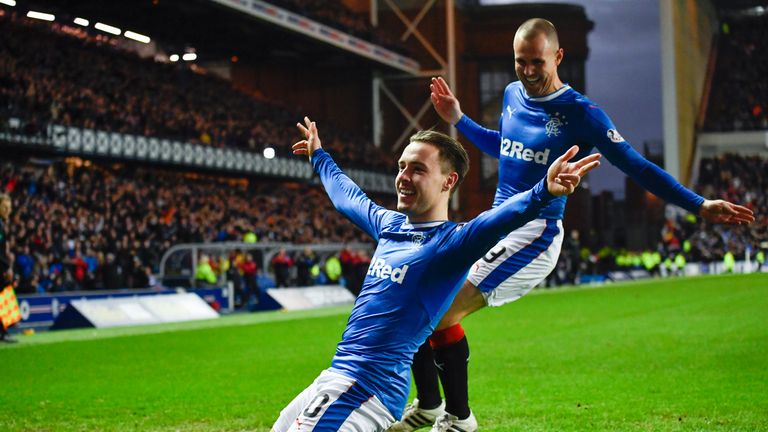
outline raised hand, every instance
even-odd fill
[[[454,125],[459,122],[463,114],[460,108],[460,104],[458,100],[451,91],[445,80],[441,77],[437,77],[431,79],[430,89],[431,91],[430,98],[435,110],[442,119],[449,124]]]
[[[587,173],[600,165],[599,158],[602,156],[598,153],[589,155],[575,162],[567,162],[577,154],[579,150],[578,146],[573,146],[561,156],[555,160],[553,164],[549,167],[547,174],[547,188],[552,195],[559,196],[568,195],[574,192],[582,177]]]
[[[753,211],[746,207],[722,200],[705,200],[701,205],[699,214],[707,221],[713,223],[718,223],[734,225],[745,225],[755,221]]]
[[[305,155],[309,157],[316,150],[322,148],[317,128],[315,122],[312,122],[306,115],[304,118],[304,124],[299,123],[295,124],[305,138],[306,139],[296,142],[292,147],[292,152],[296,155]]]

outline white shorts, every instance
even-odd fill
[[[536,219],[510,233],[500,241],[482,258],[473,265],[466,279],[479,289],[483,295],[488,306],[500,306],[518,299],[530,291],[548,276],[555,267],[559,256],[563,240],[562,221],[551,219]]]
[[[353,379],[329,370],[324,370],[315,381],[297,396],[286,408],[282,410],[278,419],[272,428],[272,432],[298,432],[313,431],[317,432],[346,431],[374,432],[385,431],[395,420],[388,410],[375,395],[365,391]]]

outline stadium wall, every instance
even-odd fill
[[[665,169],[684,184],[690,184],[695,149],[696,129],[696,122],[703,100],[709,60],[713,46],[713,38],[717,33],[718,22],[715,9],[710,0],[672,0],[660,2],[660,12],[662,39],[662,85],[663,91],[664,153]]]
[[[363,68],[360,64],[353,67],[345,67],[323,66],[309,63],[304,67],[296,67],[302,64],[302,59],[292,58],[284,61],[270,60],[255,64],[238,64],[232,71],[232,81],[234,87],[268,100],[280,103],[292,110],[304,112],[314,119],[330,121],[339,128],[355,131],[369,131],[371,127],[371,118],[370,114],[371,98],[370,84],[372,77],[371,68]]]

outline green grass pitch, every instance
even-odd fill
[[[464,320],[471,348],[470,375],[470,403],[484,431],[768,431],[768,274],[659,280],[591,288],[539,290],[506,307],[484,310]],[[215,321],[116,329],[50,332],[20,337],[20,344],[0,346],[0,431],[178,431],[268,431],[280,410],[328,365],[349,313],[349,307],[301,313],[266,313],[225,317]]]

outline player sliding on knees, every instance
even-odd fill
[[[505,90],[498,131],[483,128],[462,113],[459,102],[441,77],[433,79],[430,87],[433,106],[443,120],[455,126],[485,153],[499,159],[498,184],[493,206],[497,207],[510,197],[529,189],[575,144],[582,146],[577,158],[590,153],[593,145],[611,162],[652,193],[712,222],[736,224],[750,223],[755,220],[750,209],[721,200],[707,200],[684,187],[668,174],[638,154],[621,136],[607,115],[595,104],[560,81],[556,70],[563,57],[555,28],[549,21],[536,18],[527,21],[520,26],[514,38],[515,70],[519,81],[509,84]],[[433,431],[460,430],[470,432],[477,429],[477,422],[469,407],[467,370],[469,347],[460,322],[466,316],[487,306],[500,306],[520,298],[546,278],[556,265],[563,238],[562,220],[566,201],[563,196],[544,205],[534,220],[510,232],[471,267],[467,280],[433,334],[414,356],[413,372],[418,397],[407,407],[403,419],[392,427],[392,431],[409,431],[433,425]],[[440,395],[436,362],[439,366],[439,377],[445,396],[444,402]]]
[[[576,146],[564,152],[532,187],[513,196],[465,224],[457,224],[448,220],[448,200],[467,174],[469,161],[465,149],[454,139],[435,131],[421,131],[411,137],[398,162],[399,170],[394,183],[397,194],[397,211],[385,209],[372,202],[356,184],[341,171],[329,155],[323,151],[315,123],[306,118],[304,124],[297,125],[306,138],[293,145],[293,154],[310,156],[311,163],[336,209],[375,240],[377,246],[362,287],[329,368],[324,371],[282,411],[272,430],[276,432],[297,431],[384,431],[402,415],[410,387],[410,366],[414,353],[433,330],[460,288],[471,265],[496,243],[501,236],[526,224],[558,197],[573,193],[583,175],[599,165],[599,154],[591,155],[575,162],[567,162],[579,152]]]

